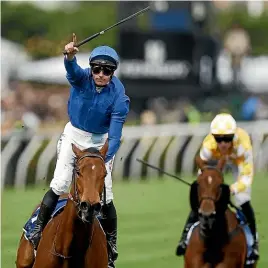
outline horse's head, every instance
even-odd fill
[[[230,199],[230,193],[229,186],[224,184],[222,170],[226,162],[224,158],[223,158],[218,161],[217,167],[207,166],[205,162],[200,159],[197,159],[197,164],[201,171],[198,177],[197,182],[193,183],[191,189],[191,205],[193,209],[198,211],[201,225],[207,230],[211,230],[216,219],[217,215],[224,215],[225,210],[227,209],[228,203]]]
[[[92,223],[93,217],[96,214],[101,211],[101,196],[104,186],[104,182],[107,171],[106,170],[104,159],[108,149],[108,142],[107,140],[103,147],[99,150],[93,147],[82,151],[73,144],[72,147],[74,154],[75,152],[76,159],[74,168],[73,183],[71,191],[72,197],[73,195],[73,200],[78,208],[78,215],[82,220],[84,222]]]

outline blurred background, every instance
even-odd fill
[[[236,2],[226,1],[200,1],[196,2],[184,1],[161,1],[149,2],[143,1],[99,2],[64,2],[64,10],[60,1],[43,2],[17,1],[15,2],[2,2],[1,63],[2,72],[1,91],[2,133],[7,133],[21,120],[31,128],[54,124],[58,125],[67,120],[66,107],[69,88],[62,62],[61,52],[65,44],[71,41],[72,32],[76,33],[79,41],[148,5],[152,8],[151,12],[142,15],[108,32],[104,35],[81,47],[78,57],[81,66],[87,67],[90,51],[97,45],[106,44],[115,48],[121,56],[121,63],[117,75],[122,80],[131,99],[131,110],[128,120],[128,124],[180,122],[197,122],[210,120],[218,112],[224,110],[229,111],[239,120],[247,120],[268,119],[268,38],[266,32],[268,24],[267,2],[261,1]]]
[[[122,254],[118,262],[118,267],[161,267],[183,265],[174,255],[175,247],[188,212],[188,190],[182,185],[140,165],[135,159],[140,157],[171,172],[184,174],[191,181],[196,170],[194,158],[208,129],[208,122],[220,111],[230,112],[249,132],[253,141],[257,176],[254,188],[258,193],[254,200],[259,218],[265,219],[263,201],[266,197],[264,184],[268,174],[268,1],[130,1],[110,2],[50,1],[1,1],[1,171],[3,194],[2,210],[4,214],[2,223],[4,250],[2,254],[8,268],[13,267],[17,244],[21,229],[35,203],[39,201],[52,177],[55,165],[57,140],[67,120],[67,106],[69,87],[65,74],[62,51],[67,43],[71,41],[72,33],[76,33],[78,42],[149,5],[151,11],[127,22],[82,46],[77,56],[80,65],[86,69],[90,52],[96,46],[105,44],[114,47],[122,58],[116,74],[122,81],[131,100],[131,108],[124,131],[124,140],[116,159],[114,170],[115,192],[117,199],[121,227],[119,245]],[[260,222],[262,252],[268,248],[268,242],[265,238],[266,226]],[[263,267],[268,267],[268,256],[261,258]],[[161,192],[163,201],[156,209],[155,205]],[[17,208],[20,203],[26,204],[23,210]],[[159,216],[159,206],[163,209]]]

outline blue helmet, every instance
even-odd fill
[[[91,53],[89,59],[89,64],[95,63],[97,64],[108,65],[112,66],[116,69],[118,67],[119,63],[119,57],[116,51],[112,48],[108,46],[98,46],[100,47],[96,47]]]

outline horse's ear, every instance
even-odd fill
[[[202,160],[200,156],[198,154],[195,159],[197,167],[200,168],[201,172],[203,170],[205,165],[206,165],[206,161]]]
[[[222,171],[226,163],[226,157],[224,156],[220,158],[217,164],[217,168],[221,171]]]
[[[76,156],[76,157],[80,157],[82,153],[82,152],[76,145],[72,143],[72,149],[74,153]]]
[[[108,138],[107,138],[105,143],[101,149],[100,148],[100,153],[103,158],[105,158],[106,154],[108,150]]]

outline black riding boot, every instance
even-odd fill
[[[256,228],[255,214],[250,202],[249,201],[241,205],[242,211],[244,214],[246,218],[249,225],[249,227],[254,237],[253,251],[250,257],[249,258],[253,260],[258,260],[259,258],[259,246],[257,233]]]
[[[36,250],[40,241],[42,232],[46,225],[50,219],[53,212],[57,204],[59,197],[60,196],[56,195],[51,188],[45,195],[41,204],[39,213],[34,227],[30,234],[29,239],[32,243],[34,247]]]
[[[186,241],[188,232],[193,224],[198,221],[198,214],[193,211],[191,211],[188,217],[186,224],[185,224],[183,232],[180,240],[178,245],[176,249],[176,255],[179,256],[184,255],[186,251],[186,246],[187,248]]]
[[[107,242],[108,256],[108,268],[115,268],[115,260],[116,260],[118,256],[117,247],[117,216],[115,207],[112,201],[110,203],[103,206],[103,219],[101,219],[101,223],[106,235]]]

